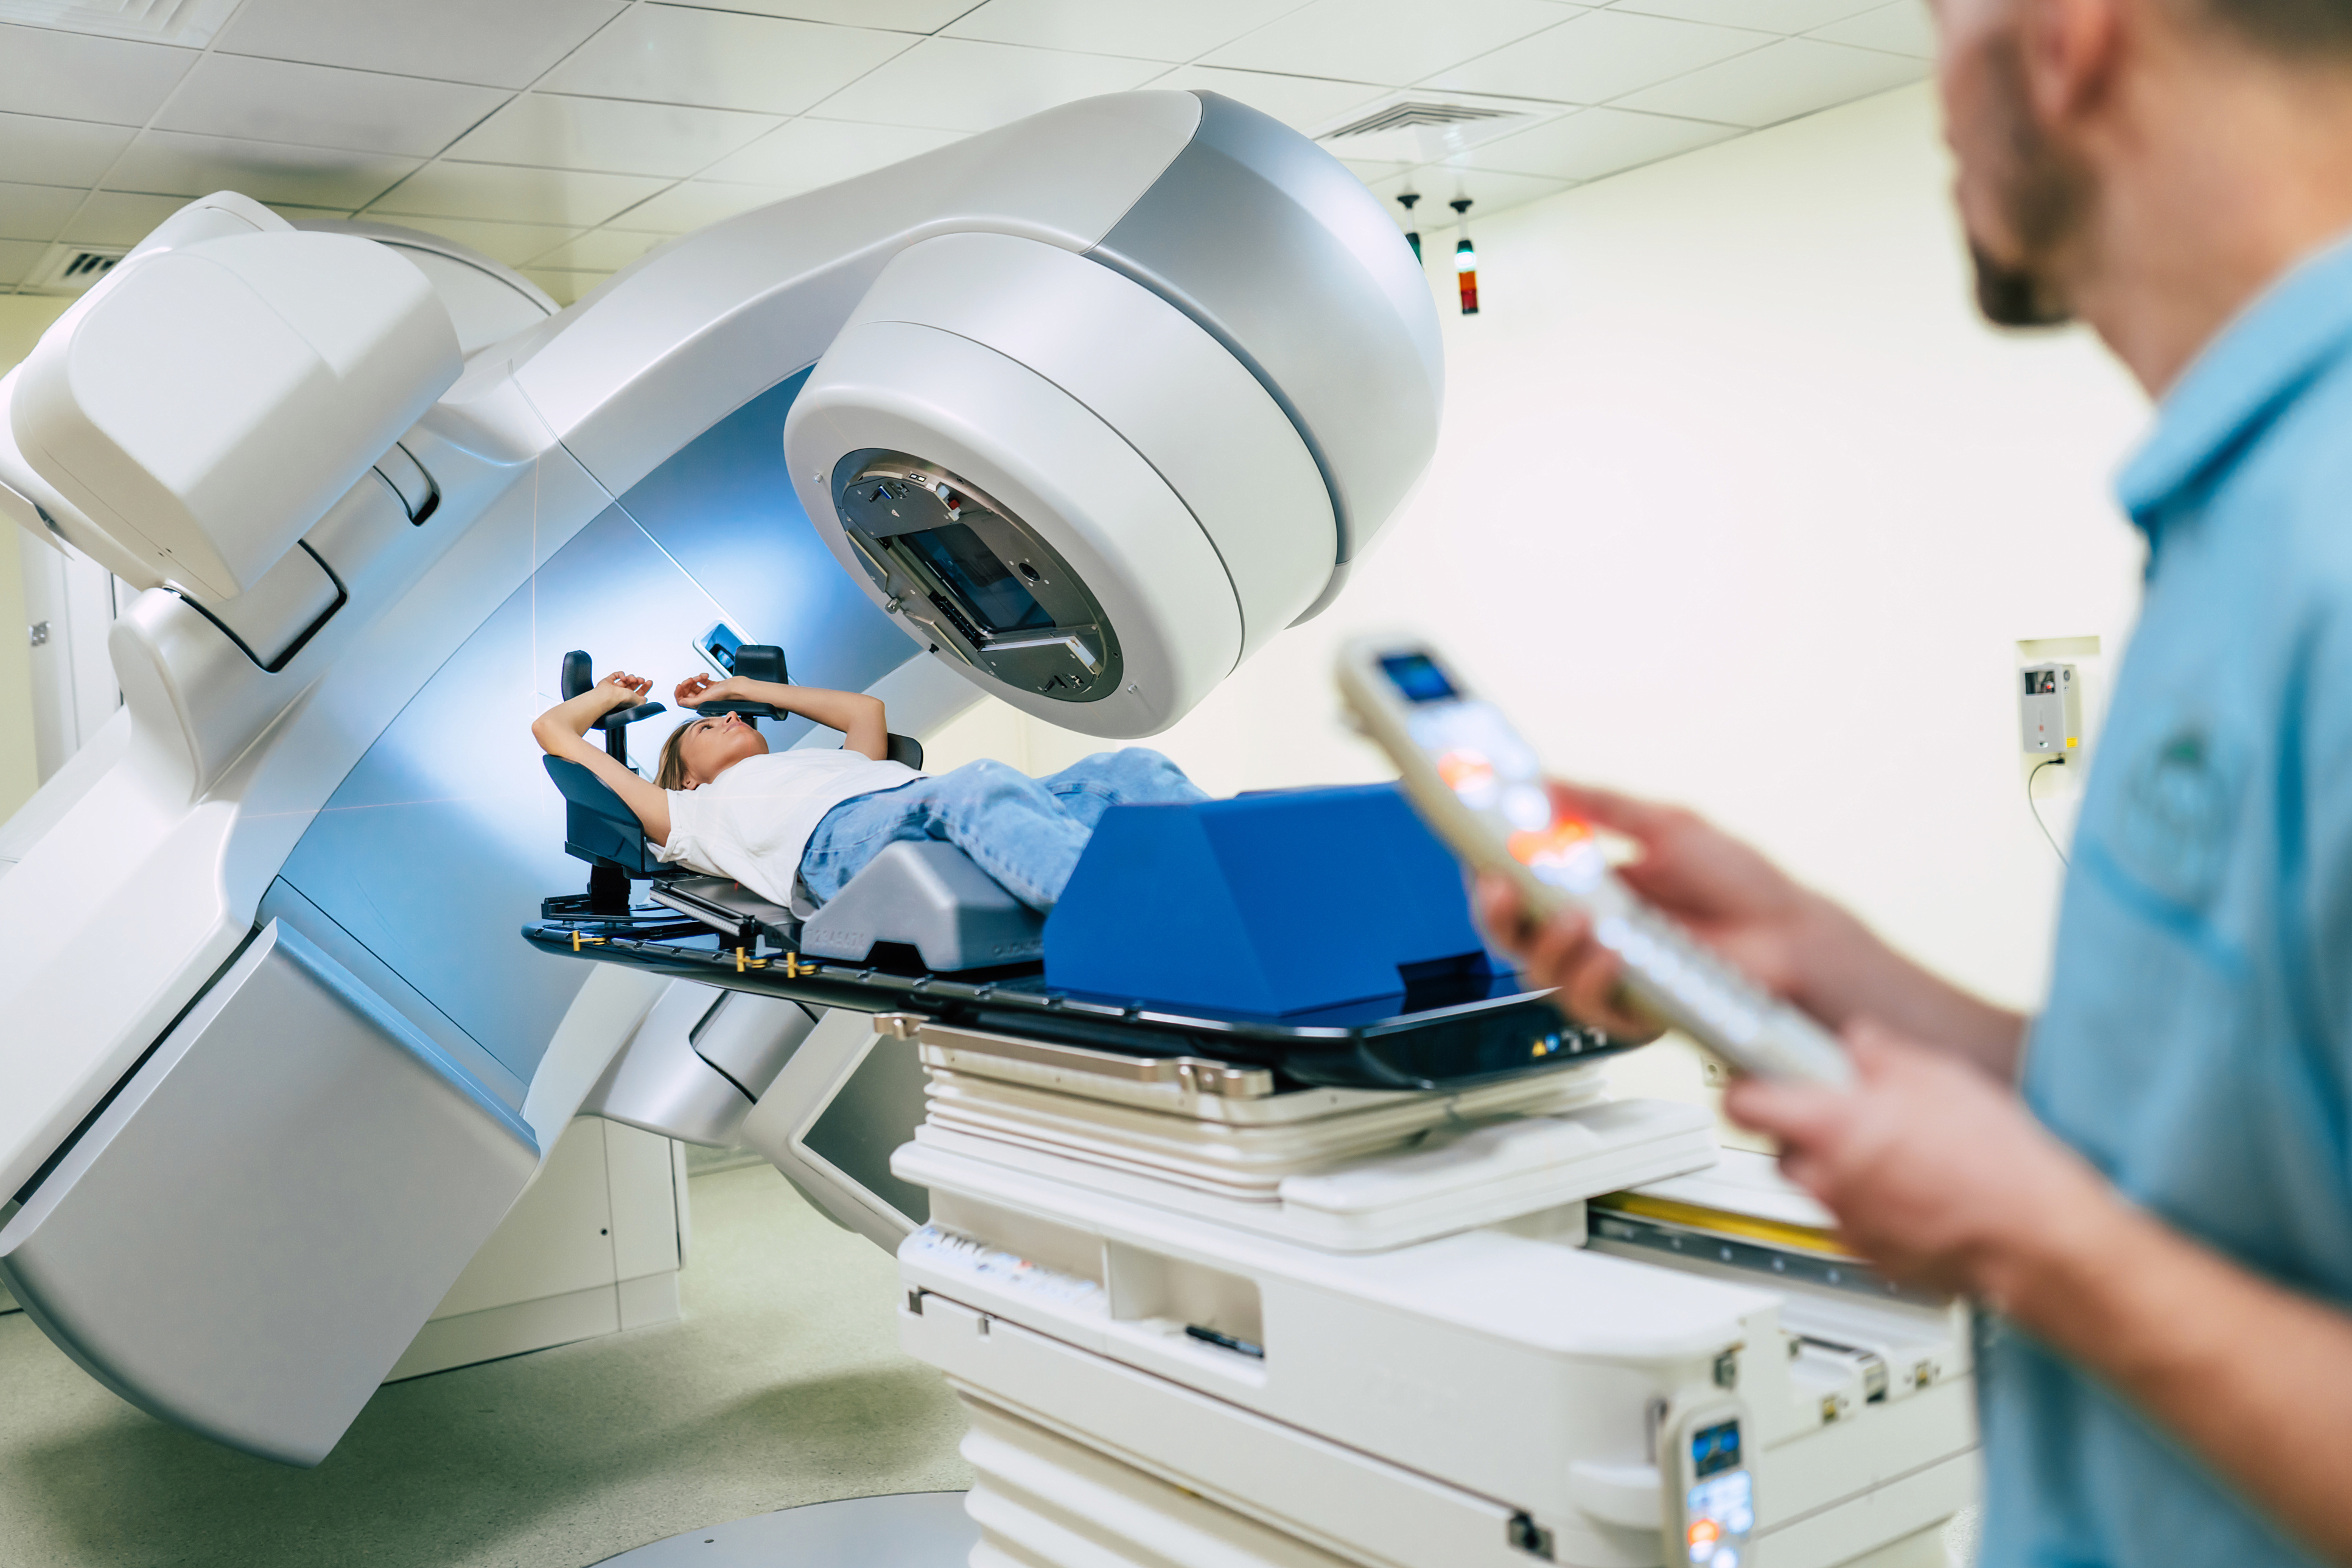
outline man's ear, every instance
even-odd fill
[[[2151,0],[2015,0],[2019,14],[2019,37],[2031,107],[2046,130],[2056,130],[2096,109],[2113,94],[2121,58],[2135,28],[2147,25],[2145,12]]]

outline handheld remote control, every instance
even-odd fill
[[[1590,914],[1595,940],[1622,960],[1625,988],[1643,1011],[1682,1030],[1745,1071],[1843,1087],[1853,1081],[1852,1061],[1832,1036],[1808,1016],[1762,990],[1633,891],[1611,870],[1591,825],[1562,810],[1549,789],[1537,755],[1493,704],[1476,698],[1425,642],[1409,637],[1356,638],[1341,653],[1337,678],[1343,698],[1366,731],[1398,764],[1407,794],[1431,826],[1469,865],[1511,877],[1538,917],[1569,906]]]

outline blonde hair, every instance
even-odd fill
[[[677,726],[664,741],[655,783],[663,790],[684,790],[689,787],[688,781],[688,767],[682,754],[682,741],[697,721],[691,718]]]

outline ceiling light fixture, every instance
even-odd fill
[[[1461,313],[1466,315],[1479,313],[1476,271],[1477,258],[1466,225],[1466,212],[1473,204],[1469,197],[1457,197],[1449,204],[1459,218],[1460,232],[1454,258]]]
[[[1407,226],[1405,237],[1418,263],[1423,261],[1422,239],[1412,215],[1412,209],[1420,198],[1417,193],[1407,191],[1398,194],[1395,199],[1405,209]]]

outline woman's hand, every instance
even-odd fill
[[[592,690],[604,700],[603,711],[609,712],[640,703],[653,688],[650,679],[622,671],[614,671],[606,674]]]
[[[708,700],[739,700],[743,698],[745,682],[740,678],[715,679],[708,673],[697,673],[678,682],[674,692],[675,700],[680,707],[694,708]]]
[[[532,734],[549,753],[575,759],[569,742],[579,741],[608,715],[641,701],[653,687],[648,679],[623,671],[609,672],[593,687],[545,711],[532,723]]]

